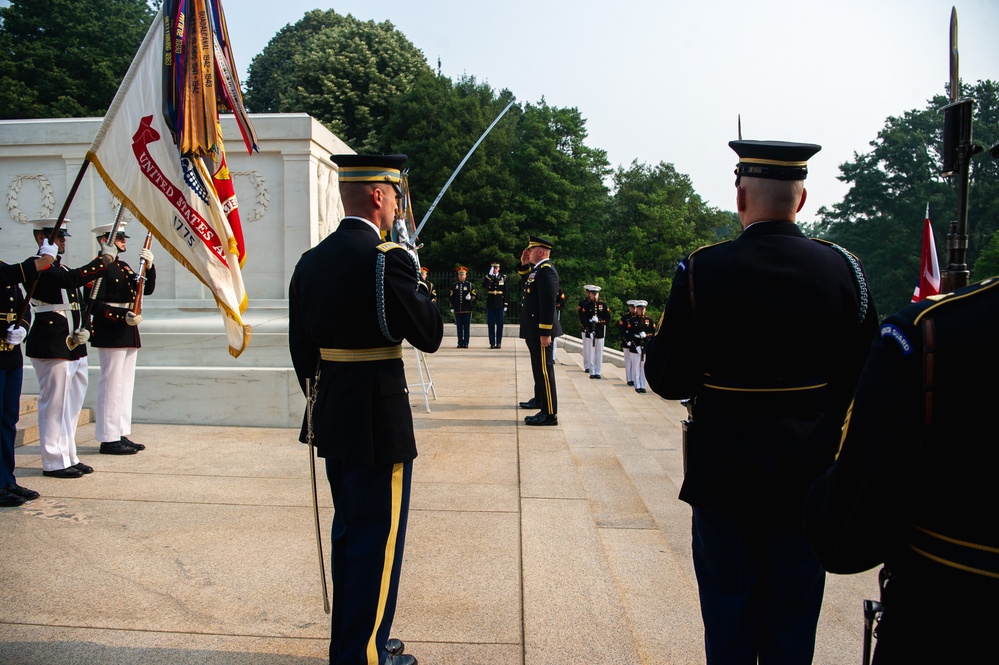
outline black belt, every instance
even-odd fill
[[[702,379],[702,385],[707,388],[721,391],[740,392],[793,392],[820,389],[828,386],[828,381],[819,377],[790,380],[778,379],[760,381],[756,380],[751,382],[705,375]]]

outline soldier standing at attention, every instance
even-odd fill
[[[115,257],[115,248],[104,244],[100,257],[80,268],[70,269],[61,264],[61,257],[65,252],[68,220],[64,220],[55,241],[60,258],[39,276],[31,301],[33,321],[26,340],[25,351],[35,371],[39,386],[38,407],[39,442],[43,475],[58,478],[77,478],[93,472],[93,468],[79,460],[76,449],[76,432],[89,381],[86,343],[90,337],[89,329],[82,327],[81,286],[106,273],[106,267]],[[32,220],[34,238],[39,246],[51,235],[57,219]]]
[[[332,570],[333,592],[329,664],[377,663],[381,665],[416,665],[416,658],[403,652],[398,639],[389,651],[390,631],[394,617],[406,534],[413,465],[417,452],[401,344],[404,339],[423,352],[436,352],[443,337],[443,318],[431,300],[411,254],[399,244],[382,241],[381,233],[390,231],[403,197],[400,186],[405,155],[349,155],[331,156],[339,168],[340,192],[346,215],[334,232],[300,258],[289,286],[289,342],[293,365],[304,392],[307,380],[313,381],[311,420],[307,411],[299,440],[314,444],[325,461],[334,509],[332,532]],[[344,318],[343,310],[356,315]]]
[[[625,354],[626,367],[630,366],[636,393],[646,393],[646,376],[645,372],[646,354],[646,342],[651,340],[656,331],[656,324],[646,313],[647,301],[643,300],[634,300],[635,313],[628,323],[626,333],[629,342]]]
[[[15,507],[40,497],[38,492],[18,485],[14,474],[16,426],[19,419],[23,369],[21,345],[28,331],[18,324],[24,300],[20,284],[33,282],[40,271],[46,270],[56,259],[58,250],[56,246],[44,239],[37,255],[19,264],[8,265],[0,260],[0,318],[4,323],[0,328],[0,507]]]
[[[421,266],[420,271],[421,279],[426,286],[426,289],[430,296],[432,302],[436,303],[437,299],[437,293],[433,283],[428,279],[429,273],[429,269],[425,266]]]
[[[525,424],[536,426],[553,426],[558,424],[557,413],[557,395],[554,370],[553,341],[563,333],[556,313],[559,288],[559,276],[549,258],[553,247],[552,242],[542,237],[531,236],[528,247],[522,252],[520,274],[524,277],[520,337],[524,339],[530,353],[534,383],[534,396],[529,400],[518,404],[523,409],[540,409],[540,413],[525,417]]]
[[[100,444],[99,453],[104,454],[125,455],[146,449],[145,445],[131,441],[132,409],[137,353],[141,345],[138,328],[142,316],[131,311],[136,298],[138,286],[137,273],[119,257],[126,251],[127,235],[122,222],[113,241],[118,257],[108,266],[107,274],[87,286],[84,290],[85,302],[93,298],[91,346],[97,349],[100,369],[96,402],[96,422],[95,435]],[[143,247],[138,253],[146,268],[142,294],[149,295],[155,290],[156,273],[153,264],[153,253]],[[109,244],[109,236],[114,224],[95,227],[94,232],[101,244]]]
[[[488,333],[491,349],[501,348],[505,313],[509,305],[509,295],[507,278],[505,274],[500,273],[500,262],[493,262],[489,271],[483,279],[482,286],[487,295],[486,299],[487,321]]]
[[[452,284],[449,295],[450,311],[454,314],[457,332],[457,348],[469,348],[470,327],[473,305],[477,296],[474,288],[471,283],[467,281],[467,267],[461,266],[456,269],[457,281]]]
[[[602,287],[595,285],[585,285],[586,297],[579,301],[577,310],[581,326],[582,352],[584,368],[590,375],[590,379],[601,379],[603,352],[607,328],[610,318],[609,308],[605,302],[599,300],[599,293]]]
[[[621,316],[617,324],[622,342],[622,351],[624,356],[626,380],[628,386],[635,386],[633,360],[629,352],[631,341],[628,335],[628,326],[635,313],[635,306],[636,300],[629,300],[627,302],[628,312]]]
[[[872,341],[878,331],[878,319],[860,261],[840,246],[806,237],[794,222],[806,198],[807,160],[821,149],[817,144],[736,140],[729,143],[739,157],[736,173],[736,207],[744,231],[735,239],[704,247],[679,262],[661,327],[647,352],[646,374],[650,388],[667,399],[694,399],[693,423],[687,430],[687,469],[678,497],[692,506],[692,552],[704,627],[707,665],[734,663],[811,663],[816,630],[824,589],[824,572],[801,526],[805,496],[813,481],[833,462],[844,417]]]
[[[970,663],[990,660],[997,652],[999,617],[999,531],[994,527],[999,501],[994,475],[999,462],[993,426],[994,390],[980,388],[982,379],[999,373],[999,352],[993,338],[999,326],[999,280],[995,277],[909,305],[886,319],[870,353],[844,426],[837,461],[813,485],[806,504],[805,529],[826,571],[842,574],[858,573],[882,564],[881,618],[877,628],[873,663]]]

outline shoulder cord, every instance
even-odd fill
[[[402,337],[396,338],[391,335],[388,325],[386,312],[384,287],[386,251],[379,251],[376,261],[375,280],[375,285],[376,307],[380,331],[386,339],[393,343],[401,343]],[[410,253],[406,251],[406,255],[412,265],[415,275],[419,281],[419,269],[415,261]]]
[[[849,252],[835,243],[823,242],[845,258],[853,272],[855,282],[858,292],[859,303],[858,316],[858,326],[862,324],[866,318],[869,304],[869,291],[867,283],[862,271],[856,258]]]

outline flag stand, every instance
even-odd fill
[[[430,413],[430,408],[428,394],[432,394],[435,401],[437,398],[436,393],[426,360],[426,354],[420,350],[414,347],[414,349],[420,380],[420,384],[409,384],[410,388],[420,387],[420,391],[411,391],[411,394],[418,394],[424,396],[426,412]]]

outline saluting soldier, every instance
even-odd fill
[[[509,305],[509,292],[507,276],[500,272],[500,262],[493,262],[488,273],[484,276],[482,285],[486,295],[487,324],[489,340],[491,349],[501,348],[504,324],[505,313]]]
[[[137,353],[141,345],[138,327],[142,317],[132,311],[139,288],[137,273],[120,257],[126,250],[128,236],[121,223],[113,243],[108,243],[113,224],[96,227],[94,233],[101,244],[113,244],[117,250],[117,258],[108,266],[106,275],[88,285],[84,290],[85,301],[92,300],[92,336],[89,343],[98,351],[100,370],[96,403],[96,422],[95,435],[100,444],[99,452],[103,454],[128,455],[145,449],[145,445],[131,441],[132,409]],[[143,247],[139,252],[139,257],[145,264],[143,295],[150,295],[155,289],[156,277],[152,251]]]
[[[64,220],[54,241],[58,249],[57,261],[40,274],[30,302],[33,320],[26,339],[25,351],[35,371],[39,386],[38,417],[39,439],[43,475],[58,478],[77,478],[93,472],[93,468],[78,459],[76,447],[76,432],[89,381],[88,372],[87,345],[91,333],[82,324],[82,299],[80,288],[88,282],[107,273],[105,266],[114,259],[115,248],[103,245],[101,256],[80,268],[70,269],[61,264],[61,257],[65,252],[69,220]],[[39,246],[53,233],[57,219],[38,219],[32,221],[34,237]]]
[[[603,355],[607,326],[610,320],[610,313],[609,308],[605,302],[599,300],[600,286],[590,284],[583,287],[587,295],[577,304],[577,311],[581,326],[582,352],[584,368],[590,375],[590,379],[601,379]]]
[[[557,315],[559,276],[549,257],[554,245],[549,239],[537,236],[531,236],[527,247],[522,253],[519,273],[524,277],[520,337],[524,339],[530,353],[534,383],[534,396],[529,400],[518,403],[522,409],[540,409],[539,413],[525,417],[525,423],[534,426],[553,426],[558,424],[558,406],[554,367],[553,341],[563,333]]]
[[[624,355],[626,380],[628,386],[635,386],[633,364],[629,354],[630,345],[631,341],[627,335],[628,325],[635,312],[635,306],[636,300],[627,300],[628,311],[621,316],[617,323],[618,328],[622,343],[622,350]]]
[[[628,321],[625,333],[627,341],[625,352],[626,374],[632,376],[633,384],[637,393],[646,393],[646,383],[645,366],[647,341],[651,340],[656,331],[656,323],[646,313],[647,301],[643,300],[633,300],[635,313]]]
[[[843,428],[842,441],[836,462],[813,484],[805,510],[805,528],[825,569],[836,574],[860,573],[883,563],[880,619],[873,663],[970,663],[991,660],[999,644],[996,633],[999,620],[999,530],[995,529],[999,500],[995,476],[999,463],[994,430],[995,391],[982,384],[983,378],[999,375],[999,353],[994,334],[999,328],[999,279],[993,278],[907,306],[882,322],[880,338],[873,344]]]
[[[417,661],[395,640],[389,650],[389,633],[394,617],[406,534],[413,465],[417,452],[401,343],[404,338],[417,349],[431,354],[439,348],[443,334],[443,318],[427,291],[411,254],[397,243],[383,242],[380,233],[390,230],[403,197],[400,186],[405,155],[350,155],[332,155],[339,169],[340,192],[346,215],[334,232],[300,258],[289,287],[289,344],[294,367],[304,392],[307,380],[314,380],[312,419],[304,422],[299,440],[314,443],[325,462],[333,500],[332,551],[333,597],[329,662],[333,665],[376,663],[383,665],[414,665]]]
[[[667,399],[694,399],[693,424],[687,431],[687,467],[679,497],[692,506],[692,551],[704,626],[707,664],[765,661],[811,663],[824,587],[824,572],[801,527],[804,500],[811,483],[832,463],[846,410],[879,323],[860,260],[836,244],[807,238],[794,221],[806,198],[807,160],[821,149],[817,144],[738,140],[729,144],[740,157],[736,169],[736,204],[743,230],[737,238],[701,248],[679,262],[661,327],[647,352],[646,372],[650,388]]]
[[[470,325],[473,307],[477,295],[473,285],[467,281],[468,269],[464,266],[460,266],[456,269],[457,281],[451,285],[449,296],[450,311],[454,314],[457,334],[457,348],[468,348],[470,335]]]
[[[23,374],[23,360],[21,346],[28,332],[19,321],[24,302],[24,297],[21,285],[36,280],[39,272],[45,270],[55,261],[58,249],[55,245],[44,239],[37,256],[31,257],[19,264],[9,265],[0,260],[0,319],[4,322],[0,329],[0,507],[15,507],[40,497],[38,492],[18,485],[14,474],[16,426],[18,421]],[[30,314],[26,313],[27,319],[30,324]]]

